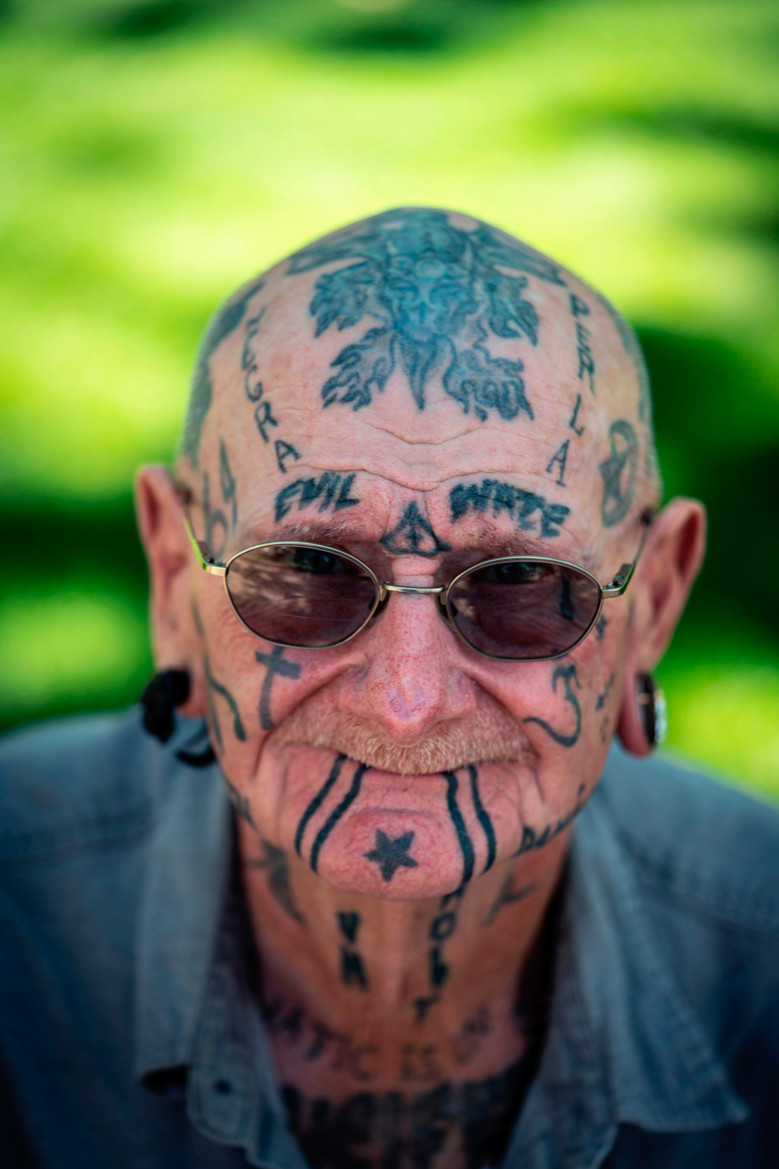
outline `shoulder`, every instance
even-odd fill
[[[0,858],[4,861],[45,856],[136,833],[150,820],[161,779],[171,756],[141,731],[137,708],[122,713],[75,717],[21,729],[0,740]]]
[[[779,810],[670,756],[661,755],[640,761],[617,749],[612,749],[602,780],[600,798],[607,807],[615,831],[633,859],[643,887],[665,893],[733,925],[779,933]]]

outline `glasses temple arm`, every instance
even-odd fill
[[[193,549],[202,569],[215,576],[224,577],[227,570],[225,564],[213,558],[207,545],[196,538],[186,508],[187,504],[191,498],[191,493],[186,489],[179,488],[179,492],[184,508],[183,514],[184,526]]]
[[[613,577],[605,584],[601,586],[604,599],[623,595],[626,590],[634,572],[646,541],[648,530],[653,518],[652,510],[645,510],[640,517],[643,528],[640,542],[635,556],[632,562],[624,563]]]

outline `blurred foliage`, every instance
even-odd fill
[[[603,289],[638,327],[652,371],[660,452],[668,492],[700,495],[710,508],[711,542],[706,569],[660,675],[669,693],[672,747],[779,796],[778,545],[775,518],[779,487],[779,270],[776,263],[779,177],[779,8],[756,0],[602,0],[594,3],[514,0],[0,0],[0,408],[0,481],[7,569],[1,582],[2,723],[134,699],[151,667],[145,628],[145,572],[134,529],[129,483],[138,461],[167,458],[174,445],[196,342],[210,311],[234,286],[308,239],[351,219],[397,204],[428,203],[465,209],[527,238]]]

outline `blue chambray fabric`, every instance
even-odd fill
[[[185,722],[165,747],[141,733],[137,710],[118,715],[74,719],[13,734],[0,747],[0,1161],[1,1169],[131,1169],[221,1169],[249,1164],[277,1169],[306,1169],[305,1157],[289,1131],[267,1037],[252,988],[252,961],[236,867],[233,816],[216,766],[193,770],[174,756],[196,727]],[[504,1169],[777,1169],[779,1158],[779,823],[777,812],[663,758],[638,762],[613,749],[600,786],[574,826],[555,960],[553,1006],[543,1053],[503,1161]]]

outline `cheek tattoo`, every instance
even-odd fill
[[[539,717],[533,716],[522,719],[526,723],[537,723],[551,737],[562,746],[568,748],[573,747],[579,739],[581,728],[581,710],[579,700],[571,684],[572,679],[577,688],[582,689],[574,664],[556,667],[552,676],[552,691],[557,692],[557,680],[562,678],[565,692],[565,700],[573,708],[575,715],[575,728],[571,733],[567,734],[557,731],[545,720]]]
[[[276,725],[271,715],[270,702],[273,680],[276,675],[296,679],[301,676],[302,669],[301,665],[284,659],[284,648],[280,646],[274,646],[269,654],[256,650],[255,659],[266,667],[266,672],[261,691],[259,706],[259,715],[261,728],[266,731],[274,729]]]
[[[214,736],[219,749],[223,751],[223,740],[218,712],[214,696],[220,696],[228,705],[233,716],[233,732],[236,738],[242,742],[246,741],[246,734],[237,703],[234,697],[227,686],[217,680],[212,673],[208,651],[205,639],[205,632],[196,602],[192,598],[191,603],[191,610],[194,624],[203,644],[203,666],[207,684],[207,700],[209,708]]]

